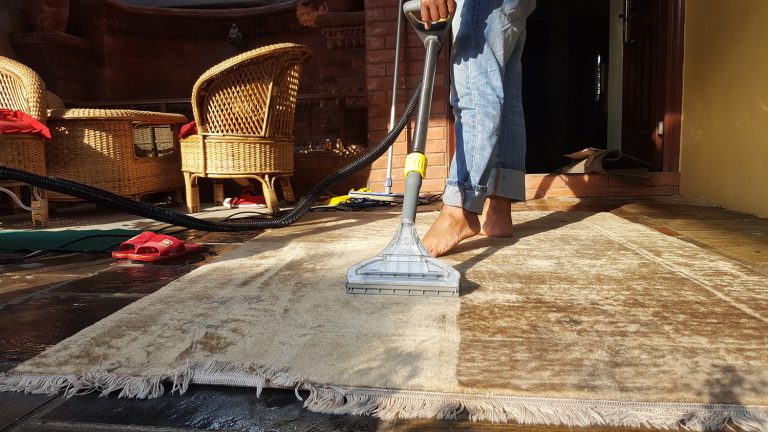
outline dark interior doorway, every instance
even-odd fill
[[[523,92],[527,131],[527,169],[529,173],[549,173],[566,164],[567,160],[562,155],[588,147],[607,148],[608,108],[607,102],[609,51],[610,0],[538,0],[537,10],[530,16],[527,26],[528,35],[523,58]]]

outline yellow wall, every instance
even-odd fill
[[[768,0],[686,0],[684,84],[681,162],[681,193],[686,196],[700,197],[712,203],[736,210],[768,217]]]

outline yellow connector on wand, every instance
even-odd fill
[[[426,156],[421,153],[415,152],[408,155],[405,160],[405,168],[404,170],[406,178],[410,172],[418,172],[423,179],[426,176],[427,160]]]

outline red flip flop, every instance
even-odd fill
[[[136,251],[137,248],[157,235],[153,232],[149,231],[145,231],[120,244],[117,251],[112,251],[112,257],[116,259],[122,259],[127,258]]]
[[[202,245],[198,244],[187,243],[174,237],[160,234],[155,236],[149,241],[138,247],[134,253],[127,257],[132,260],[147,262],[160,262],[183,257],[199,253],[202,249]]]

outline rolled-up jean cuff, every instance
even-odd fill
[[[480,191],[470,188],[463,188],[454,185],[448,184],[445,188],[443,196],[443,203],[453,207],[461,207],[468,211],[478,214],[482,214],[484,203],[486,196],[486,192],[485,188],[480,188]]]
[[[503,168],[495,168],[492,173],[487,193],[488,196],[498,196],[508,198],[517,201],[526,201],[525,171]]]

